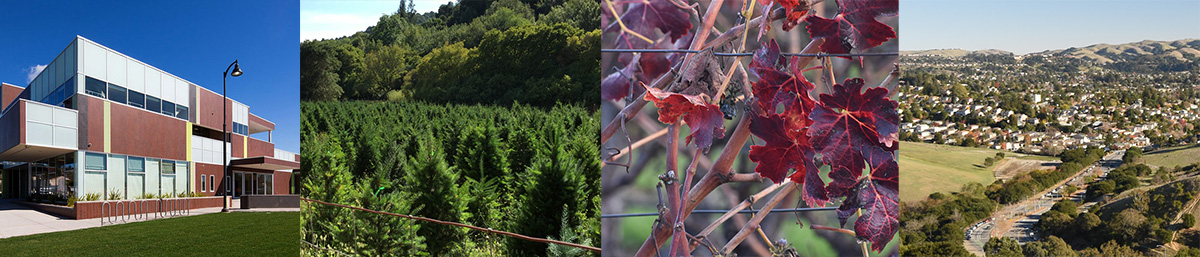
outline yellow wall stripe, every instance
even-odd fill
[[[111,130],[111,102],[105,101],[101,101],[104,103],[103,112],[104,117],[103,124],[104,146],[104,152],[108,153],[111,152],[111,139],[112,135]]]

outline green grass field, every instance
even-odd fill
[[[995,166],[984,168],[980,167],[985,158],[992,157],[997,153],[1003,151],[981,148],[972,148],[924,143],[910,142],[902,142],[899,149],[900,189],[901,201],[912,202],[926,199],[932,192],[949,192],[959,190],[962,185],[971,182],[978,182],[985,185],[992,183],[995,179],[992,170]],[[1005,152],[1006,156],[1013,157],[1013,153]]]
[[[1172,168],[1176,166],[1185,166],[1200,162],[1200,145],[1191,145],[1182,147],[1166,148],[1144,154],[1141,160],[1146,164],[1155,166]]]
[[[0,239],[0,252],[5,256],[298,256],[300,247],[299,212],[238,212],[223,214],[211,214],[156,220],[109,226]]]

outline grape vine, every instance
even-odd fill
[[[842,227],[856,215],[852,230],[813,224],[810,228],[848,233],[863,243],[863,253],[884,251],[898,229],[898,171],[895,154],[899,119],[896,101],[890,100],[897,84],[896,56],[867,52],[897,37],[893,27],[877,19],[898,14],[897,0],[861,0],[813,1],[797,0],[733,1],[641,0],[625,2],[603,1],[604,46],[608,52],[601,67],[610,67],[602,83],[602,97],[621,110],[602,112],[608,123],[601,133],[601,143],[610,147],[602,157],[607,167],[621,166],[635,178],[645,167],[659,167],[645,161],[665,150],[666,167],[657,171],[666,197],[659,201],[659,216],[636,256],[689,255],[703,246],[714,255],[727,255],[756,232],[767,244],[757,252],[786,256],[790,242],[769,240],[760,228],[769,211],[796,190],[804,203],[814,208],[834,205]],[[774,183],[733,207],[698,233],[688,227],[690,213],[721,185],[729,183],[752,183],[766,178]],[[782,54],[776,37],[795,37],[796,33],[812,38],[799,54]],[[732,166],[752,134],[763,143],[750,145],[747,158],[755,164],[753,173],[735,173]],[[737,233],[722,247],[715,246],[710,235],[729,219],[735,220]],[[749,220],[733,215],[777,190],[774,196]],[[610,201],[608,190],[634,179],[605,182],[604,201]],[[658,119],[639,114],[645,105],[654,105]],[[687,167],[679,168],[679,153],[691,154]],[[710,149],[722,149],[715,162],[705,156]],[[733,119],[732,134],[726,135],[726,119]],[[641,148],[643,160],[635,161],[633,152]],[[628,131],[631,122],[646,132]],[[754,53],[744,65],[743,52]],[[770,32],[777,19],[781,31]],[[605,179],[618,174],[607,168]],[[703,176],[693,184],[693,178],[704,170]],[[680,145],[679,132],[688,132]],[[869,86],[867,81],[878,81],[880,86]],[[717,23],[730,25],[722,32]],[[751,37],[749,29],[757,31],[757,37]],[[610,140],[620,133],[623,140]],[[792,30],[805,24],[803,31]],[[660,145],[648,142],[661,139]],[[655,49],[688,51],[651,51]],[[645,136],[633,143],[638,134]]]

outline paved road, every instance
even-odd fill
[[[1108,172],[1120,166],[1124,151],[1117,151],[1107,155],[1095,164],[1049,188],[1017,204],[1004,207],[993,215],[994,219],[998,221],[995,230],[991,231],[991,237],[1005,236],[1015,239],[1021,244],[1037,240],[1034,229],[1042,214],[1048,211],[1053,204],[1063,198],[1059,197],[1045,197],[1046,194],[1061,186],[1072,185],[1083,188],[1087,182],[1084,178],[1090,175],[1101,177]],[[1083,199],[1082,190],[1077,193],[1068,197],[1078,201]]]
[[[984,256],[983,246],[985,245],[990,236],[989,236],[995,225],[990,219],[983,222],[980,222],[968,228],[966,240],[964,247],[970,252],[978,256]]]

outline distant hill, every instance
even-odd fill
[[[1173,41],[1155,41],[1147,40],[1116,45],[1108,44],[1098,44],[1085,47],[1075,47],[1064,49],[1039,52],[1034,54],[1044,54],[1074,57],[1102,64],[1106,64],[1117,61],[1128,61],[1136,58],[1147,57],[1156,57],[1173,59],[1181,61],[1195,61],[1200,59],[1200,39],[1184,39]]]
[[[1001,54],[1010,55],[1013,53],[1007,51],[995,49],[990,49],[974,51],[970,51],[962,49],[936,49],[932,50],[904,51],[900,51],[901,55],[916,56],[930,56],[953,57],[962,57],[972,53],[989,55],[994,54]]]

